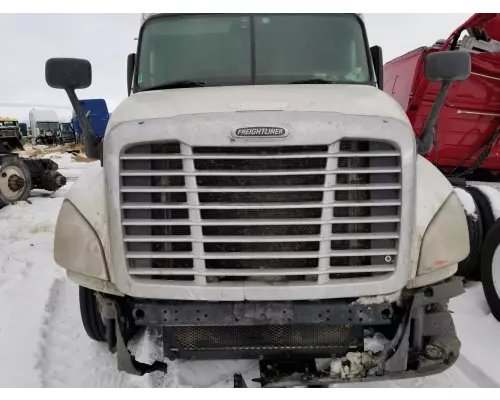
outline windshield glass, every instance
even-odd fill
[[[38,122],[37,125],[38,129],[42,130],[49,130],[54,131],[58,129],[59,129],[59,123],[57,122]]]
[[[14,127],[18,125],[19,124],[15,121],[0,121],[0,126],[7,127]]]
[[[305,80],[323,80],[335,83],[371,83],[366,45],[360,21],[353,15],[345,14],[302,15],[298,14],[271,15],[215,15],[162,17],[146,22],[140,42],[137,84],[138,91],[183,81],[197,82],[201,86],[299,83]]]
[[[70,123],[61,123],[59,126],[61,131],[64,132],[72,132],[72,128]]]

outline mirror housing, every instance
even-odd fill
[[[136,58],[136,53],[132,53],[128,55],[127,60],[127,95],[130,96],[132,90],[134,73]]]
[[[426,121],[418,142],[418,154],[427,154],[432,150],[434,143],[435,127],[439,114],[440,110],[444,104],[445,99],[452,82],[463,81],[467,79],[471,73],[471,59],[469,53],[460,51],[445,51],[428,54],[426,57],[424,67],[424,73],[427,80],[431,82],[442,82],[442,85],[436,97]]]
[[[374,67],[377,81],[379,90],[383,90],[383,59],[382,48],[379,46],[374,46],[370,48],[370,52]]]
[[[82,89],[87,88],[91,85],[92,79],[92,71],[91,64],[88,60],[71,58],[54,58],[47,60],[45,67],[45,76],[47,84],[53,88],[65,90],[71,103],[82,129],[84,136],[85,153],[89,159],[101,159],[102,155],[101,146],[98,139],[94,136],[92,127],[86,116],[84,115],[82,106],[75,92],[76,89]]]
[[[470,76],[471,70],[471,59],[469,53],[460,51],[445,51],[428,54],[424,63],[424,73],[427,80],[431,82],[453,82],[466,80]]]
[[[45,78],[48,85],[53,88],[58,89],[71,90],[88,88],[92,82],[92,71],[91,64],[88,60],[71,58],[53,58],[46,61],[45,72]]]

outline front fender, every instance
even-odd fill
[[[110,250],[110,243],[108,227],[108,216],[106,203],[104,173],[102,168],[97,161],[89,169],[85,171],[75,184],[71,187],[65,199],[58,218],[55,234],[54,255],[56,262],[65,269],[104,280],[113,280],[113,269],[107,267],[111,263]],[[99,252],[102,256],[102,263],[105,267],[105,271],[98,270],[97,266],[92,264],[101,263],[97,260]],[[87,253],[80,254],[83,260],[77,260],[80,250],[84,248]],[[95,258],[90,260],[91,255]]]
[[[415,232],[413,236],[412,255],[412,268],[408,287],[422,286],[413,281],[416,277],[419,282],[429,281],[431,283],[448,278],[455,273],[457,263],[466,257],[468,252],[468,230],[465,215],[461,207],[457,207],[458,202],[454,198],[454,191],[453,187],[443,174],[433,165],[423,157],[419,156],[417,162]],[[452,248],[448,242],[454,240],[456,247],[456,251],[448,251],[447,261],[433,263],[433,258],[439,257],[440,249]],[[440,225],[437,231],[429,229],[433,223]],[[439,223],[446,216],[448,223],[444,225]],[[433,275],[428,279],[418,278],[422,275]],[[432,239],[434,243],[428,243]],[[427,242],[426,246],[422,247]]]

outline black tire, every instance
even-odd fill
[[[98,342],[106,342],[106,331],[105,326],[102,320],[94,290],[79,286],[79,299],[81,316],[84,328],[88,336],[92,339]]]
[[[492,227],[495,221],[495,220],[490,203],[486,195],[485,195],[477,188],[469,185],[466,189],[473,197],[478,209],[481,216],[482,225],[483,231],[483,239],[485,239],[489,231]]]
[[[494,317],[500,322],[500,289],[496,290],[493,279],[493,258],[496,250],[500,245],[500,218],[493,225],[486,237],[483,248],[481,260],[481,273],[483,289],[487,302]],[[496,286],[500,286],[499,282]]]
[[[27,200],[31,192],[32,186],[32,181],[30,172],[24,161],[15,155],[0,156],[0,207],[19,201],[23,201]],[[24,181],[18,184],[23,185],[17,190],[11,190],[9,182],[9,177],[13,177],[11,176],[16,175]]]
[[[466,215],[468,226],[469,234],[470,252],[467,258],[458,263],[458,269],[456,275],[469,279],[475,279],[479,280],[479,274],[481,255],[481,251],[483,244],[483,230],[480,210],[478,208],[476,203],[473,198],[476,209],[475,208],[476,215]]]

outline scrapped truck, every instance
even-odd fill
[[[0,142],[6,149],[11,150],[24,150],[22,139],[22,135],[19,124],[17,119],[12,118],[8,117],[0,117]]]
[[[95,139],[75,91],[91,85],[91,63],[81,59],[54,58],[47,61],[45,73],[48,86],[65,90],[84,131],[86,155],[99,160],[70,189],[60,210],[55,233],[54,258],[80,288],[80,310],[84,328],[91,339],[107,343],[110,351],[117,354],[117,369],[134,374],[165,371],[170,360],[259,359],[260,375],[254,378],[263,387],[326,386],[332,383],[417,377],[438,373],[452,366],[460,354],[460,344],[448,306],[449,299],[464,293],[462,280],[454,277],[458,263],[470,254],[467,223],[460,199],[444,175],[420,154],[431,152],[434,130],[428,129],[418,140],[402,107],[383,90],[382,48],[369,46],[363,18],[356,14],[223,14],[158,14],[146,16],[140,30],[137,53],[128,56],[128,97],[113,112],[101,147]],[[470,55],[465,52],[440,52],[426,57],[425,74],[428,81],[439,82],[442,98],[451,82],[466,79],[470,72]],[[131,352],[131,342],[148,331],[163,354],[147,363],[139,362]],[[442,104],[435,101],[427,125],[433,127]],[[247,387],[241,375],[235,374],[234,387]]]
[[[471,252],[468,257],[459,264],[457,275],[476,280],[481,279],[489,306],[494,315],[500,322],[500,246],[496,226],[500,224],[500,159],[500,14],[475,14],[450,34],[447,39],[436,41],[434,45],[417,48],[387,63],[384,67],[384,90],[404,108],[417,137],[421,137],[428,115],[440,89],[439,84],[425,80],[425,60],[429,55],[444,52],[464,52],[469,54],[471,59],[471,75],[465,80],[450,84],[436,125],[432,149],[426,156],[454,185],[464,204],[469,226]]]

